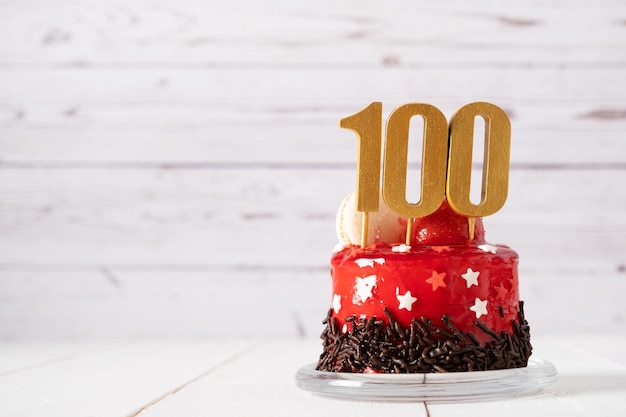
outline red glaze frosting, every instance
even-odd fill
[[[501,245],[490,245],[485,242],[482,222],[477,218],[474,240],[470,241],[467,218],[456,214],[445,202],[437,212],[414,222],[414,238],[410,249],[400,252],[403,247],[399,244],[376,243],[365,248],[352,245],[334,254],[331,260],[331,273],[333,281],[333,315],[342,327],[346,318],[352,316],[369,318],[374,316],[387,321],[383,308],[388,309],[394,318],[403,325],[409,327],[412,319],[424,317],[431,319],[435,325],[445,327],[441,320],[442,315],[449,315],[452,322],[460,331],[473,333],[482,343],[492,339],[474,324],[478,320],[497,333],[503,331],[512,332],[512,321],[517,319],[519,307],[518,278],[517,270],[518,254],[511,249]]]
[[[482,221],[479,217],[475,219],[475,231],[474,238],[470,243],[469,236],[468,218],[460,215],[453,211],[445,199],[439,209],[431,215],[421,218],[414,219],[411,245],[424,245],[439,246],[457,245],[464,246],[471,243],[478,244],[485,243],[485,233]]]

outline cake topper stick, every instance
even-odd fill
[[[405,243],[407,246],[411,246],[412,240],[412,233],[414,218],[408,218],[407,221],[407,227],[406,232]]]
[[[476,218],[474,217],[468,217],[468,228],[469,234],[468,232],[469,237],[469,241],[474,240],[475,232],[475,222]]]
[[[382,135],[382,102],[373,102],[363,110],[349,117],[340,120],[340,127],[352,130],[356,133],[358,140],[357,154],[358,156],[357,163],[356,210],[363,212],[362,221],[361,247],[367,246],[368,238],[368,211],[378,211],[380,183]]]
[[[365,248],[367,245],[368,241],[369,219],[369,212],[367,211],[363,211],[365,212],[362,212],[361,235],[361,243],[360,241],[361,248]]]

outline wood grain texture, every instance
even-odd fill
[[[551,416],[563,413],[573,417],[595,415],[610,417],[622,415],[623,394],[626,389],[626,366],[613,360],[611,349],[598,349],[598,344],[583,343],[592,339],[621,352],[626,348],[626,338],[622,335],[604,335],[580,334],[576,336],[549,336],[537,338],[534,355],[554,363],[559,373],[559,379],[536,396],[491,401],[444,404],[405,403],[335,400],[318,397],[297,388],[294,382],[294,374],[299,367],[314,362],[320,350],[319,341],[294,339],[206,341],[191,340],[109,343],[97,351],[75,356],[61,363],[47,363],[7,375],[0,374],[0,405],[4,414],[17,417],[39,415],[54,417],[95,416],[157,417],[177,415],[194,416],[219,415],[236,417],[253,415],[265,417],[334,415],[351,416],[373,415],[388,417],[400,415],[421,416],[508,416]],[[44,343],[23,344],[25,358],[45,358],[59,346]],[[13,352],[13,345],[2,343],[0,347],[0,357]]]
[[[81,355],[88,354],[98,350],[109,349],[109,345],[97,342],[79,342],[65,340],[61,342],[46,343],[46,349],[42,350],[40,345],[26,342],[12,342],[3,344],[0,348],[0,377],[23,372],[35,369],[39,369],[56,364],[74,360]]]
[[[174,3],[162,0],[154,2],[136,0],[132,2],[97,4],[86,2],[74,2],[61,7],[38,1],[7,3],[2,22],[8,36],[1,39],[0,52],[8,65],[59,64],[84,66],[99,65],[160,66],[183,65],[206,66],[235,65],[291,65],[342,66],[415,64],[430,63],[461,66],[504,64],[527,66],[538,65],[585,64],[594,66],[624,62],[623,18],[626,13],[624,4],[616,0],[597,2],[521,2],[499,4],[484,0],[468,4],[462,1],[428,2],[396,1],[386,7],[375,1],[337,3],[329,1],[306,5],[274,0],[261,4],[240,0],[218,5],[190,0]]]
[[[0,261],[8,267],[12,265],[195,265],[244,267],[249,266],[325,266],[335,243],[334,219],[338,203],[353,187],[355,175],[353,169],[175,169],[169,170],[121,169],[6,169],[0,189],[5,199],[1,223]],[[494,243],[505,242],[523,254],[523,265],[537,270],[548,267],[565,271],[577,268],[617,271],[624,260],[626,214],[623,210],[626,197],[614,185],[626,181],[626,170],[513,170],[511,174],[510,195],[506,205],[499,213],[486,219],[487,238]]]
[[[85,267],[77,272],[75,267],[53,271],[49,267],[25,271],[0,271],[0,325],[7,340],[54,341],[116,338],[142,339],[158,337],[167,338],[229,338],[234,334],[255,338],[316,338],[323,329],[322,321],[331,305],[330,278],[326,269],[288,269],[251,267],[247,270],[209,268],[205,267],[167,268],[162,266],[101,268]],[[625,314],[621,304],[626,285],[623,274],[608,272],[601,274],[585,271],[532,271],[522,268],[520,289],[521,297],[526,302],[526,315],[531,327],[533,338],[556,333],[624,333]],[[567,301],[558,295],[567,293]],[[566,281],[568,290],[563,289]]]
[[[626,328],[626,310],[615,289],[622,289],[626,267],[626,194],[622,191],[626,176],[626,3],[617,0],[535,1],[530,2],[398,1],[385,5],[372,1],[299,4],[282,0],[256,3],[246,0],[211,5],[199,0],[52,3],[34,0],[0,3],[0,298],[0,340],[172,336],[302,336],[316,333],[328,299],[327,259],[335,241],[333,216],[341,199],[354,188],[355,142],[354,133],[337,128],[337,121],[376,101],[383,101],[385,115],[402,103],[419,101],[434,104],[450,117],[456,109],[472,101],[490,101],[506,109],[513,123],[512,168],[509,200],[502,211],[486,220],[489,241],[508,243],[521,254],[522,287],[540,333],[556,329],[623,332]],[[261,310],[272,316],[287,310],[286,324],[278,330],[254,315]],[[245,309],[236,310],[230,297],[212,301],[210,294],[236,293]],[[222,310],[231,312],[217,322],[205,323]]]
[[[252,163],[354,163],[355,135],[337,127],[337,119],[356,112],[373,100],[383,100],[385,114],[404,102],[419,101],[436,105],[450,117],[462,105],[475,101],[490,101],[507,110],[513,122],[513,142],[512,163],[517,164],[623,164],[626,91],[621,87],[624,68],[608,68],[601,71],[602,83],[595,79],[597,73],[583,69],[539,69],[528,71],[517,69],[485,68],[461,70],[455,67],[432,69],[293,69],[282,67],[277,69],[235,70],[216,69],[199,71],[161,69],[128,71],[118,69],[0,70],[0,121],[3,131],[0,141],[3,164],[53,163],[57,166],[96,163],[155,164]]]
[[[246,355],[228,364],[182,392],[180,396],[161,402],[146,410],[145,417],[167,415],[185,409],[185,414],[200,416],[210,412],[222,415],[247,415],[252,414],[262,416],[286,415],[317,416],[324,413],[345,416],[380,415],[401,413],[413,416],[426,416],[426,409],[422,403],[395,404],[369,401],[356,402],[316,398],[309,393],[299,389],[292,383],[294,374],[299,367],[315,361],[320,352],[318,344],[314,342],[302,341],[296,343],[284,340],[259,343]],[[235,404],[223,401],[233,389],[240,393],[244,393]],[[203,406],[198,403],[200,399],[207,404]],[[283,359],[277,361],[272,359],[279,357]]]
[[[197,379],[226,364],[245,352],[250,347],[245,342],[197,343],[185,346],[180,344],[163,342],[144,342],[132,344],[113,344],[107,349],[86,353],[66,361],[35,367],[0,377],[5,393],[8,387],[14,387],[11,393],[0,400],[4,411],[14,416],[53,415],[60,413],[68,416],[75,415],[125,416],[142,409],[158,399],[165,398]]]

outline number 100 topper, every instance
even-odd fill
[[[410,246],[413,219],[427,216],[437,210],[444,198],[456,213],[467,217],[470,241],[474,238],[475,218],[495,214],[504,204],[507,197],[509,172],[511,127],[509,118],[501,108],[487,102],[475,102],[463,106],[452,116],[449,128],[446,118],[441,111],[432,105],[421,103],[404,104],[393,111],[387,120],[382,181],[382,195],[387,206],[398,214],[407,218],[406,244]],[[358,142],[356,208],[362,215],[361,247],[367,246],[368,213],[379,209],[382,136],[382,102],[373,102],[363,110],[340,121],[340,127],[352,130],[357,134]],[[411,117],[420,115],[424,121],[420,200],[416,203],[409,203],[406,198],[409,130]],[[482,179],[481,200],[477,205],[471,202],[470,197],[474,126],[474,120],[478,115],[485,120],[485,138]]]

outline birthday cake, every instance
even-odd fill
[[[452,208],[445,193],[439,208],[425,216],[408,219],[388,208],[381,197],[377,212],[371,209],[367,224],[357,209],[356,194],[351,194],[343,202],[337,216],[338,245],[331,258],[332,298],[322,335],[323,347],[316,369],[322,371],[362,373],[416,373],[480,371],[525,367],[531,354],[530,335],[518,289],[518,254],[508,246],[491,244],[486,241],[482,220],[478,217],[468,218]]]

